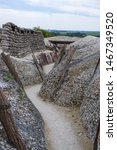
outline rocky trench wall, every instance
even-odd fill
[[[0,49],[2,49],[1,45],[2,37],[2,29],[0,27]]]
[[[15,68],[24,86],[32,85],[34,84],[41,83],[42,81],[41,77],[35,65],[33,60],[24,60],[20,58],[11,57],[11,59],[12,61],[15,66]],[[58,57],[57,53],[51,52],[41,52],[43,53],[39,53],[41,54],[37,56],[38,60],[41,65],[41,66],[50,64],[55,62]]]
[[[45,51],[45,52],[40,53],[37,57],[37,58],[39,62],[42,66],[45,65],[46,65],[56,62],[57,58],[58,60],[59,55],[60,54],[52,51],[48,52]]]
[[[4,24],[2,29],[0,31],[1,46],[4,52],[8,52],[9,53],[13,56],[18,56],[16,57],[24,56],[29,53],[33,51],[34,52],[39,52],[45,49],[44,38],[42,33],[40,32],[36,32],[30,29],[21,28],[12,23],[8,23]],[[2,34],[2,38],[1,40],[1,36]]]
[[[100,69],[99,65],[100,51],[100,39],[95,37],[89,36],[84,38],[70,45],[75,46],[76,50],[65,74],[64,80],[62,81],[60,86],[57,90],[56,86],[52,86],[54,85],[58,85],[61,76],[63,75],[60,70],[65,69],[65,66],[63,66],[65,59],[61,59],[63,60],[54,68],[49,72],[44,81],[42,84],[39,94],[41,97],[50,100],[49,97],[57,104],[64,106],[76,106],[80,107],[80,114],[82,123],[87,135],[91,140],[92,140],[93,144],[96,138],[97,130],[99,124],[100,116]],[[51,94],[53,90],[55,92],[52,96]],[[98,137],[100,136],[98,132]],[[98,141],[99,143],[99,139],[97,139]]]
[[[18,74],[18,75],[22,82],[24,86],[32,85],[34,84],[41,83],[42,81],[41,77],[33,61],[29,60],[31,61],[27,60],[23,60],[19,58],[11,57],[12,63],[14,64],[16,71]]]

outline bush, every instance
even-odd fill
[[[46,30],[42,29],[39,27],[34,27],[34,31],[38,32],[42,32],[42,33],[46,39],[46,37],[49,37],[51,36],[51,33]]]

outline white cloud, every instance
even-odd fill
[[[65,6],[61,7],[61,9],[62,10],[67,13],[78,14],[86,16],[98,17],[99,15],[99,10],[98,9],[90,8],[90,9],[84,6],[78,8],[77,6]]]
[[[54,13],[49,14],[40,12],[24,11],[9,9],[0,9],[0,24],[3,24],[7,22],[12,22],[19,26],[28,28],[32,28],[36,26],[39,26],[46,29],[61,29],[78,30],[99,30],[99,18],[83,16],[71,14],[59,13]]]
[[[40,24],[43,18],[44,16],[44,18],[48,16],[45,14],[45,15],[42,13],[38,13],[30,11],[25,11],[10,9],[0,9],[0,19],[1,17],[0,21],[0,25],[1,24],[8,22],[12,22],[15,23],[20,26],[27,27],[34,27],[36,25]]]
[[[99,0],[25,0],[29,5],[38,6],[51,8],[56,9],[56,10],[65,12],[70,13],[76,13],[83,14],[91,16],[99,16]]]
[[[99,0],[53,0],[55,1],[51,0],[25,0],[26,2],[32,5],[39,5],[43,6],[41,5],[46,6],[52,7],[56,6],[69,5],[76,6],[77,5],[78,6],[86,4],[89,4],[93,6],[99,5]]]

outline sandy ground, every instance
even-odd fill
[[[51,69],[53,68],[54,64],[55,63],[51,63],[51,64],[43,66],[43,69],[46,74],[48,74]]]
[[[25,87],[25,90],[28,96],[33,103],[39,111],[41,114],[44,120],[45,124],[45,129],[46,145],[48,150],[92,150],[92,144],[90,140],[86,137],[85,132],[80,121],[79,110],[79,108],[68,108],[59,106],[49,102],[45,101],[39,97],[39,93],[38,95],[41,85],[42,84],[38,85],[37,85]],[[49,64],[51,65],[44,66],[44,69],[47,74],[50,71],[54,64]]]

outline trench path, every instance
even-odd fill
[[[74,107],[69,108],[58,106],[51,102],[45,101],[40,97],[39,96],[39,92],[41,85],[42,84],[37,84],[39,85],[36,85],[25,87],[25,90],[28,96],[37,109],[38,109],[42,116],[45,124],[45,132],[46,144],[47,150],[92,150],[92,144],[86,136],[80,121],[79,109],[78,107],[74,108]],[[44,68],[46,72],[47,74],[52,67],[52,65],[48,65]]]

